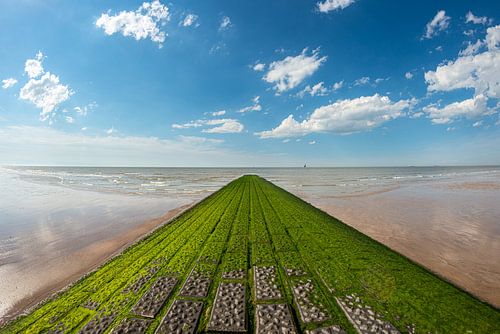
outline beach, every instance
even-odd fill
[[[189,206],[215,191],[230,181],[244,174],[257,174],[273,182],[434,272],[478,297],[498,307],[500,303],[500,263],[496,260],[500,250],[500,208],[497,203],[500,196],[500,169],[496,167],[452,168],[364,168],[285,169],[269,168],[142,168],[100,168],[25,167],[0,169],[0,322],[6,321],[78,279]]]

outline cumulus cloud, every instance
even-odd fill
[[[329,92],[328,88],[324,86],[324,82],[320,82],[312,86],[308,85],[301,91],[298,94],[299,97],[302,97],[308,94],[311,96],[324,96],[328,94]]]
[[[488,115],[495,111],[487,107],[487,98],[481,94],[469,99],[467,99],[462,101],[449,104],[441,108],[435,105],[431,105],[423,108],[423,111],[428,114],[428,116],[433,124],[446,124],[451,123],[455,120],[461,118],[473,119]]]
[[[173,124],[171,128],[178,129],[199,128],[203,127],[202,132],[207,133],[239,133],[244,130],[244,126],[238,120],[234,119],[212,119],[208,120],[204,119],[201,119],[182,124]]]
[[[21,89],[18,98],[29,101],[42,110],[40,114],[40,119],[43,121],[47,120],[51,115],[59,104],[69,99],[72,93],[67,85],[61,84],[58,76],[47,72],[38,79],[36,78],[31,78]]]
[[[414,74],[411,72],[406,72],[405,74],[405,78],[409,80],[413,78]]]
[[[335,10],[343,9],[349,6],[355,2],[355,0],[325,0],[321,2],[317,2],[317,8],[320,12],[325,13]]]
[[[261,105],[260,104],[260,96],[257,96],[252,99],[253,104],[250,106],[245,107],[239,110],[238,112],[240,113],[244,113],[252,111],[261,111],[262,109]]]
[[[312,140],[313,141],[309,141],[308,144],[311,145],[315,145],[316,143],[316,141]]]
[[[111,15],[110,12],[101,14],[95,24],[97,27],[102,28],[107,35],[112,35],[116,33],[120,33],[124,36],[128,37],[132,37],[138,40],[149,38],[153,42],[157,43],[160,48],[162,47],[166,37],[166,33],[160,29],[170,18],[169,9],[158,0],[150,2],[144,2],[136,11],[122,11],[115,15]]]
[[[45,72],[44,71],[42,64],[43,56],[44,58],[43,54],[40,50],[34,59],[27,59],[25,63],[25,71],[29,78],[34,78],[38,77]]]
[[[3,89],[7,89],[14,86],[18,81],[14,78],[9,78],[2,80],[2,87]]]
[[[303,80],[316,72],[324,61],[328,58],[326,56],[320,57],[318,49],[313,50],[309,56],[306,47],[298,56],[288,56],[281,60],[272,62],[269,66],[269,70],[263,78],[266,82],[274,84],[274,89],[279,93],[289,90],[300,84]]]
[[[488,28],[486,37],[485,41],[489,50],[491,51],[495,50],[497,52],[500,47],[500,25],[496,25],[498,26]]]
[[[182,21],[181,24],[184,27],[188,27],[193,25],[198,26],[198,24],[196,23],[198,19],[198,16],[194,14],[190,13],[191,14],[187,14]]]
[[[474,89],[476,95],[483,94],[488,97],[497,99],[500,98],[500,51],[499,47],[500,37],[500,25],[488,28],[485,42],[487,46],[487,50],[481,53],[474,55],[467,55],[459,56],[457,59],[438,66],[435,71],[429,71],[425,73],[425,78],[429,91],[450,91],[458,89]]]
[[[228,30],[231,26],[232,24],[231,19],[227,16],[225,16],[221,19],[219,27],[219,31],[221,31]]]
[[[76,121],[75,120],[72,116],[66,116],[65,119],[66,122],[70,124],[72,124]]]
[[[470,11],[466,14],[466,18],[465,22],[467,23],[480,24],[485,25],[487,24],[492,21],[487,17],[485,16],[482,17],[476,16]]]
[[[339,100],[331,104],[320,107],[314,110],[312,114],[306,119],[301,122],[296,121],[294,116],[290,115],[285,119],[276,128],[266,131],[255,133],[262,138],[281,138],[303,136],[311,133],[326,132],[331,132],[341,134],[348,134],[358,132],[371,130],[386,122],[404,115],[404,111],[410,108],[414,102],[410,100],[402,100],[395,102],[391,101],[389,97],[376,94],[372,96],[363,96],[358,98],[352,99]]]
[[[259,72],[264,70],[265,68],[265,64],[263,63],[258,63],[254,65],[253,68],[254,71],[259,71]]]
[[[117,133],[118,132],[113,126],[107,130],[106,132],[109,136],[110,135]]]
[[[443,10],[439,10],[431,21],[427,23],[425,35],[422,37],[425,38],[430,39],[436,35],[440,32],[445,30],[448,28],[451,18],[447,16],[445,11]]]

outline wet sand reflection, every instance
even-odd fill
[[[407,185],[387,191],[375,192],[365,196],[329,197],[318,197],[311,194],[303,194],[312,203],[330,214],[435,272],[482,299],[500,308],[500,229],[500,181],[477,182],[445,181],[440,180]]]

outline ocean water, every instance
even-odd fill
[[[484,299],[500,306],[500,265],[497,260],[500,247],[500,166],[479,166],[473,167],[337,168],[124,168],[80,167],[0,167],[0,322],[34,304],[103,261],[111,254],[156,225],[143,225],[175,208],[193,203],[212,193],[230,181],[246,174],[257,174],[301,197],[367,234],[455,282]]]
[[[10,171],[16,174],[21,180],[39,184],[56,185],[73,189],[100,192],[152,197],[178,197],[199,198],[211,193],[230,181],[245,174],[257,174],[293,192],[298,191],[313,194],[333,196],[343,196],[354,195],[402,185],[433,180],[442,180],[481,176],[488,177],[500,174],[500,166],[475,166],[473,167],[388,167],[366,168],[163,168],[67,167],[9,167]]]

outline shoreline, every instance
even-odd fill
[[[35,308],[68,289],[82,279],[98,269],[112,259],[120,254],[131,246],[153,233],[162,226],[169,223],[174,219],[191,208],[204,199],[204,198],[167,211],[163,216],[147,220],[136,226],[110,239],[104,240],[90,245],[74,253],[73,255],[84,257],[83,265],[81,265],[79,270],[31,295],[16,302],[0,319],[0,328],[6,325],[17,318],[27,314]]]

